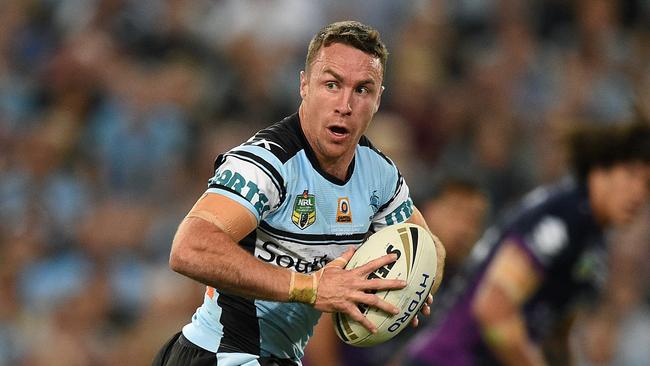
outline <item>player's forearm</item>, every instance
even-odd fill
[[[444,271],[446,256],[446,250],[444,246],[440,240],[436,236],[435,243],[437,255],[437,266],[435,282],[430,293],[434,294],[437,292],[442,283],[444,276]]]
[[[521,285],[522,281],[511,281],[516,278],[525,278],[530,280],[531,274],[521,277],[517,277],[520,271],[512,271],[502,272],[503,267],[508,265],[515,266],[518,261],[517,256],[513,256],[514,252],[508,250],[498,253],[495,261],[488,270],[485,280],[479,287],[472,305],[473,314],[480,328],[484,341],[500,361],[505,365],[546,365],[540,347],[536,345],[530,340],[522,311],[522,305],[531,289]]]
[[[496,321],[482,321],[481,328],[484,339],[487,344],[499,360],[506,366],[540,366],[547,365],[542,355],[541,349],[528,338],[523,319],[519,313],[513,313],[510,317]]]
[[[227,235],[214,226],[198,218],[188,218],[181,223],[175,237],[170,257],[170,266],[173,270],[205,284],[223,291],[246,297],[278,301],[287,301],[289,294],[290,272],[282,268],[273,266],[258,260],[243,249]]]

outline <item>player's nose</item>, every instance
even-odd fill
[[[342,93],[340,93],[340,96],[337,102],[336,108],[336,112],[343,115],[350,115],[352,112],[352,91],[350,90],[346,90]]]

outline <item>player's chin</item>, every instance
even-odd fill
[[[348,141],[344,142],[330,141],[327,145],[327,150],[331,158],[332,157],[341,157],[347,153],[352,147],[353,145]]]

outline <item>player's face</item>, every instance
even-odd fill
[[[334,163],[342,159],[351,159],[359,139],[366,130],[373,116],[379,107],[382,90],[382,67],[379,59],[350,46],[339,43],[335,43],[321,49],[308,71],[301,73],[300,82],[300,91],[302,99],[300,114],[303,130],[322,165]]]
[[[619,164],[603,171],[603,183],[602,185],[605,199],[604,204],[609,222],[615,225],[626,224],[632,221],[648,201],[650,197],[650,165],[639,162],[632,162],[630,163]]]

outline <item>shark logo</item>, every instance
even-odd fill
[[[369,218],[370,219],[372,219],[373,216],[376,215],[379,209],[379,198],[376,193],[377,191],[378,190],[374,190],[371,195],[369,204],[371,208],[373,213],[372,214]]]

